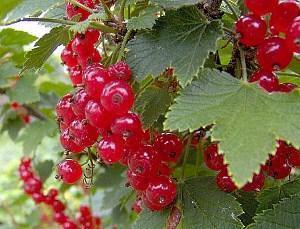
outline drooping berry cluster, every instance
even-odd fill
[[[300,53],[300,13],[299,2],[295,0],[287,0],[283,1],[273,0],[245,0],[245,4],[251,12],[248,14],[241,17],[236,23],[236,34],[239,41],[242,44],[249,47],[257,47],[257,59],[260,69],[252,75],[249,81],[254,82],[258,81],[259,85],[267,91],[270,92],[290,92],[296,88],[296,85],[288,83],[280,84],[276,74],[272,71],[278,71],[287,67],[293,58],[293,53]],[[266,20],[270,17],[268,24]]]
[[[248,183],[241,189],[246,192],[259,191],[263,188],[265,180],[265,176],[267,175],[276,179],[283,179],[289,176],[291,172],[293,167],[297,167],[300,166],[300,151],[283,141],[279,140],[275,155],[271,155],[264,166],[263,165],[259,174],[254,174],[251,182]],[[218,154],[218,147],[217,143],[212,143],[208,145],[204,152],[204,159],[205,163],[208,168],[219,172],[216,178],[216,183],[220,189],[226,192],[231,192],[236,190],[237,188],[233,181],[228,173],[227,166],[224,162],[223,155]]]
[[[77,222],[69,218],[65,213],[66,205],[62,201],[58,199],[58,189],[53,188],[48,191],[46,195],[43,192],[43,184],[41,180],[34,172],[31,165],[31,160],[28,158],[22,158],[21,162],[19,166],[19,175],[24,184],[23,188],[26,194],[28,194],[33,199],[36,204],[41,204],[43,203],[51,207],[53,211],[53,220],[60,225],[63,229],[76,229],[80,228],[89,229],[101,229],[101,220],[98,216],[93,216],[87,206],[82,206],[78,217]]]

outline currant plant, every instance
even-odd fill
[[[300,223],[299,203],[300,199],[300,129],[298,124],[300,104],[299,82],[300,30],[300,2],[296,0],[160,0],[83,0],[5,1],[0,4],[0,20],[3,27],[0,31],[0,68],[1,138],[22,144],[17,150],[23,152],[15,165],[21,185],[14,187],[24,199],[14,202],[8,194],[4,195],[3,211],[0,215],[0,223],[31,228],[142,228],[298,228]],[[20,23],[30,27],[32,22],[38,23],[49,31],[39,38],[8,27]],[[39,216],[34,220],[25,220],[27,215],[15,217],[15,202],[30,205],[33,213]],[[33,48],[25,51],[33,43]]]

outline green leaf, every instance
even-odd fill
[[[237,199],[237,200],[241,205],[244,212],[243,214],[239,216],[239,218],[242,222],[244,225],[248,225],[254,222],[253,218],[255,215],[258,205],[258,203],[255,198],[256,198],[256,193],[254,192],[240,192],[235,195]]]
[[[6,17],[7,14],[21,2],[21,0],[1,0],[0,9],[0,20],[1,20]]]
[[[55,123],[54,122],[46,121],[36,121],[31,124],[27,126],[17,140],[23,143],[23,153],[27,155],[36,150],[36,149],[43,139],[43,138],[52,134],[56,129],[57,128]]]
[[[89,27],[90,25],[90,21],[88,20],[84,20],[86,21],[78,22],[74,25],[71,26],[70,29],[72,31],[75,33],[85,33]]]
[[[100,173],[97,177],[95,183],[96,186],[98,187],[105,188],[109,188],[120,184],[124,178],[122,177],[122,173],[124,170],[125,169],[121,166],[119,166],[115,165],[105,169],[104,172]]]
[[[267,210],[260,214],[254,217],[255,223],[250,225],[246,228],[253,229],[275,229],[273,228],[279,229],[283,229],[288,228],[295,229],[299,228],[300,222],[300,198],[297,194],[297,196],[290,197],[292,198],[282,200],[280,203],[274,206],[274,209],[271,209]]]
[[[66,6],[64,1],[63,1],[54,5],[48,10],[47,11],[43,17],[48,18],[58,19],[62,19],[66,16],[65,15]],[[45,26],[45,27],[49,27],[51,28],[56,27],[59,25],[56,23],[42,22],[38,22],[41,24]]]
[[[154,212],[147,209],[144,209],[140,214],[138,219],[135,223],[132,228],[135,229],[161,229],[166,228],[167,223],[167,219],[169,215],[169,210],[165,210],[160,212]]]
[[[265,189],[258,193],[257,200],[259,203],[256,213],[260,213],[265,210],[269,209],[273,207],[273,204],[277,204],[281,200],[284,198],[287,198],[293,195],[298,194],[300,193],[300,179],[296,179],[296,180],[286,182],[282,184],[278,184],[278,186],[273,187]]]
[[[16,101],[22,104],[25,103],[31,103],[36,102],[40,100],[40,96],[37,89],[34,85],[36,79],[35,75],[25,75],[19,79],[16,84],[15,87],[9,89],[7,93],[10,99],[10,101]]]
[[[37,171],[39,175],[39,176],[43,182],[48,179],[52,172],[54,164],[53,161],[49,160],[47,160],[42,162],[41,162],[36,165],[35,168]]]
[[[59,46],[63,44],[67,44],[70,39],[68,29],[69,28],[65,27],[60,26],[62,27],[57,27],[52,29],[49,33],[45,35],[36,42],[34,48],[26,54],[26,60],[23,67],[22,72],[23,72],[30,69],[34,69],[39,70],[47,60],[50,56],[56,49]]]
[[[16,79],[19,73],[19,69],[12,64],[12,62],[6,62],[8,63],[1,64],[0,67],[0,88],[10,87],[10,80]]]
[[[4,131],[8,131],[9,138],[10,137],[12,140],[16,140],[20,131],[24,126],[24,124],[19,115],[14,111],[9,111],[5,113],[4,117],[2,117],[2,126],[0,130],[1,135]]]
[[[154,6],[150,6],[145,9],[141,11],[140,12],[138,17],[133,17],[128,20],[127,27],[128,30],[133,30],[148,29],[152,29],[152,28],[154,25],[158,16],[157,12],[162,9],[159,7]]]
[[[207,21],[195,7],[191,7],[181,9],[177,11],[168,11],[165,16],[158,19],[153,31],[146,31],[137,35],[135,39],[129,42],[128,46],[129,51],[126,59],[140,82],[149,75],[157,76],[168,67],[173,67],[181,85],[185,85],[193,79],[197,74],[199,70],[204,64],[209,52],[216,50],[216,42],[222,35],[221,25],[219,21]]]
[[[13,46],[11,45],[23,46],[31,43],[37,39],[36,37],[23,31],[19,31],[9,28],[5,29],[3,29],[0,33],[0,44],[4,46]]]
[[[140,112],[139,112],[143,121],[144,128],[148,128],[153,125],[154,122],[157,121],[160,116],[165,114],[172,101],[172,99],[168,91],[164,89],[152,86],[147,88],[140,94],[136,100],[136,104],[137,108]]]
[[[151,0],[151,2],[155,3],[163,7],[164,8],[179,8],[184,6],[193,5],[194,5],[203,1],[204,0]]]
[[[232,57],[233,45],[227,41],[225,40],[219,40],[218,43],[218,51],[220,59],[222,65],[228,65],[230,62]]]
[[[63,0],[45,0],[41,1],[33,0],[22,0],[20,4],[11,11],[7,16],[6,21],[10,21],[27,16],[29,16],[37,14],[39,12],[43,12],[47,10],[59,2],[63,2]]]
[[[292,83],[296,85],[300,86],[300,77],[298,77],[287,75],[281,75],[280,73],[279,78],[281,83]]]
[[[53,92],[57,95],[60,96],[62,96],[68,93],[72,90],[72,86],[61,82],[57,82],[45,81],[47,82],[43,82],[39,87],[40,92],[44,93],[48,93]]]
[[[255,84],[251,84],[237,79],[226,73],[222,73],[217,70],[204,69],[199,74],[197,79],[191,85],[184,89],[180,95],[176,100],[176,104],[172,105],[167,115],[167,119],[164,125],[166,129],[183,131],[188,130],[192,131],[197,129],[202,126],[206,126],[210,124],[215,124],[212,134],[212,139],[220,142],[220,152],[224,154],[225,161],[228,165],[229,171],[238,187],[242,187],[247,181],[251,180],[254,172],[258,173],[260,169],[260,165],[264,163],[272,152],[274,153],[276,145],[276,139],[283,139],[293,143],[296,146],[300,146],[300,129],[299,125],[300,113],[298,112],[300,108],[300,90],[289,94],[277,93],[269,94],[260,88]]]
[[[229,194],[223,192],[218,189],[215,184],[215,177],[198,177],[186,181],[183,187],[183,197],[182,202],[183,206],[182,209],[183,213],[182,222],[182,227],[190,229],[197,228],[218,228],[222,229],[226,228],[230,229],[235,228],[243,228],[243,225],[237,217],[243,213],[243,211],[239,204],[234,197]]]

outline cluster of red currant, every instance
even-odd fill
[[[296,149],[291,145],[289,145],[285,142],[281,140],[277,141],[278,145],[275,156],[271,155],[270,156],[265,165],[263,165],[259,174],[254,174],[251,182],[248,183],[241,189],[246,192],[259,191],[263,188],[265,180],[265,174],[276,179],[283,179],[290,175],[293,167],[297,167],[300,166],[300,151]],[[216,178],[216,183],[220,189],[226,192],[231,192],[236,190],[237,188],[228,173],[226,164],[224,164],[223,156],[218,153],[218,147],[217,143],[210,143],[204,152],[204,159],[205,163],[208,168],[219,172]]]
[[[12,102],[10,105],[11,109],[15,111],[19,116],[23,122],[24,124],[28,124],[30,123],[32,118],[31,117],[28,113],[27,109],[25,109],[22,105],[17,102]]]
[[[21,179],[24,183],[23,187],[26,194],[30,195],[36,204],[40,204],[43,203],[51,207],[53,211],[53,220],[60,225],[65,229],[75,229],[79,228],[90,229],[101,229],[101,220],[99,217],[91,215],[90,209],[86,206],[80,206],[80,213],[77,218],[77,222],[70,219],[64,212],[66,208],[65,204],[57,198],[58,196],[58,190],[53,188],[48,191],[45,196],[42,191],[43,187],[43,184],[41,180],[34,172],[31,165],[31,159],[27,158],[22,158],[19,167],[19,175]]]
[[[296,85],[288,83],[280,84],[276,74],[272,71],[278,71],[287,67],[292,60],[293,56],[293,53],[300,53],[300,13],[299,2],[296,0],[286,0],[282,1],[276,0],[244,0],[245,4],[251,12],[248,14],[241,17],[236,23],[236,35],[240,43],[248,47],[257,47],[257,59],[260,69],[251,76],[249,80],[251,82],[258,82],[260,86],[269,92],[290,92],[297,87]]]

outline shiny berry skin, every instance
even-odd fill
[[[134,95],[131,86],[125,82],[121,81],[112,81],[105,86],[101,96],[101,102],[103,106],[104,106],[106,110],[112,113],[123,114],[127,113],[131,108],[133,104],[134,100]]]
[[[272,92],[277,91],[277,90],[279,86],[279,81],[275,74],[271,72],[263,70],[260,70],[256,72],[251,76],[250,82],[255,82],[253,81],[259,80],[259,85],[264,89],[269,92]]]
[[[118,80],[129,81],[131,79],[132,73],[130,68],[126,62],[122,61],[119,62],[115,64],[110,66],[108,70],[109,72],[110,77],[114,80]]]
[[[78,229],[78,228],[75,222],[71,221],[72,220],[68,220],[62,225],[63,227],[63,229]]]
[[[65,210],[66,208],[66,206],[59,200],[54,200],[52,204],[52,209],[53,207],[54,212],[61,212]]]
[[[163,160],[167,162],[177,162],[182,153],[183,148],[183,144],[180,138],[175,134],[167,132],[166,132],[157,136],[154,141],[154,145],[155,149],[159,152],[159,154],[162,159]]]
[[[107,70],[99,66],[91,68],[87,68],[84,74],[84,77],[85,89],[90,97],[96,101],[99,101],[100,103],[100,97],[103,90],[105,86],[110,80],[109,75]]]
[[[87,39],[90,43],[95,44],[97,41],[98,43],[98,41],[100,37],[100,32],[97,30],[93,29],[89,29],[85,32],[84,36],[85,34],[85,39]]]
[[[33,178],[29,178],[24,185],[24,189],[27,194],[39,193],[41,191],[42,187],[42,181],[37,177],[31,177]]]
[[[255,192],[253,191],[257,192],[261,190],[263,188],[265,180],[265,177],[263,173],[258,173],[260,174],[254,174],[254,175],[251,182],[249,184],[249,182],[243,187],[243,191],[248,192]]]
[[[128,171],[127,169],[127,179],[130,185],[136,190],[143,191],[147,188],[149,184],[149,180],[148,177],[140,175],[134,172],[129,169]]]
[[[21,179],[25,182],[29,179],[34,177],[33,173],[31,171],[25,170],[19,170],[19,175]]]
[[[73,111],[71,107],[71,103],[72,99],[73,96],[71,94],[67,94],[61,98],[57,104],[56,109],[57,116],[61,119],[68,125],[76,118],[76,116]]]
[[[84,89],[79,89],[74,95],[72,99],[72,103],[71,106],[73,111],[77,116],[79,118],[85,118],[85,108],[90,99],[87,93]]]
[[[175,182],[170,178],[166,176],[159,176],[152,178],[148,187],[146,190],[146,198],[147,198],[149,202],[153,203],[155,205],[161,206],[162,208],[166,207],[174,201],[176,197],[177,190]]]
[[[124,144],[123,140],[120,136],[112,135],[111,136],[105,137],[100,141],[97,147],[98,156],[107,164],[112,164],[118,162],[122,157],[124,149]]]
[[[63,63],[64,64],[68,66],[69,67],[73,67],[77,65],[78,63],[76,57],[73,52],[72,47],[72,43],[69,43],[63,50],[61,54],[61,59]]]
[[[109,129],[110,126],[112,121],[112,115],[106,111],[102,105],[98,102],[91,100],[87,103],[87,104],[85,108],[85,116],[86,118],[92,126],[93,126],[100,129]]]
[[[152,211],[159,211],[163,210],[163,207],[160,205],[155,204],[149,201],[146,197],[147,196],[143,196],[143,199],[142,199],[145,206]]]
[[[79,15],[80,15],[80,21],[86,20],[89,17],[90,13],[83,9],[79,7],[72,4],[73,3],[68,2],[66,6],[66,12],[68,19],[72,19],[74,16]],[[94,1],[78,0],[78,2],[88,7],[93,9],[95,6],[93,2]]]
[[[99,134],[98,130],[94,127],[90,125],[86,119],[75,119],[70,125],[70,134],[74,136],[74,142],[78,145],[85,147],[87,147],[95,143],[99,135]]]
[[[239,42],[247,46],[256,46],[262,43],[264,40],[267,29],[267,26],[264,20],[263,21],[260,17],[253,15],[246,15],[239,18],[239,19],[236,23],[236,32]]]
[[[82,170],[81,165],[76,161],[71,159],[67,159],[58,164],[57,168],[58,174],[64,183],[68,184],[72,184],[75,183],[81,178],[82,174]]]
[[[204,161],[206,165],[209,169],[217,171],[221,170],[225,167],[224,163],[223,156],[218,153],[218,147],[217,143],[213,143],[208,146],[207,147],[204,152]]]
[[[133,207],[132,205],[132,210],[138,214],[142,211],[142,199],[140,198],[138,198],[134,203]]]
[[[144,176],[148,176],[149,177],[154,175],[157,174],[159,166],[160,160],[161,160],[158,153],[152,146],[148,145],[144,145],[139,148],[137,152],[136,152],[132,155],[131,156],[129,160],[129,169],[133,172],[139,175]]]
[[[170,168],[167,163],[162,162],[159,166],[157,175],[170,176],[172,172]]]
[[[227,169],[225,168],[226,169],[222,169],[218,174],[216,178],[216,183],[217,185],[222,191],[227,192],[232,192],[236,190],[237,188],[236,186],[229,175]]]
[[[244,0],[244,2],[246,6],[249,10],[250,11],[259,16],[261,16],[271,12],[278,4],[278,1],[280,0]]]
[[[113,134],[121,136],[124,140],[127,140],[131,138],[137,138],[135,139],[141,138],[142,132],[142,125],[140,120],[137,114],[130,112],[128,113],[113,120],[113,121],[111,125],[111,130]]]
[[[287,93],[291,92],[298,87],[297,86],[297,85],[290,83],[282,83],[281,85],[280,83],[277,89],[277,91]]]
[[[41,203],[45,201],[45,197],[42,193],[38,192],[37,193],[33,193],[32,196],[32,198],[36,204],[37,204]]]
[[[87,59],[93,52],[94,48],[94,44],[89,40],[87,40],[83,34],[79,34],[75,36],[72,43],[72,48],[73,52],[77,55],[77,60],[78,62],[78,58],[85,59]]]
[[[290,153],[288,159],[288,164],[294,167],[299,167],[300,165],[300,151],[294,148],[295,147],[288,147],[291,148],[290,151]]]
[[[278,156],[274,156],[268,161],[267,166],[267,174],[275,179],[281,179],[285,178],[290,175],[291,169],[291,168],[287,162],[286,157],[279,155]]]
[[[81,146],[76,144],[74,141],[74,137],[69,133],[69,129],[67,129],[63,131],[60,136],[60,142],[63,148],[73,153],[79,153],[83,151],[84,149],[85,148]]]
[[[286,37],[287,43],[290,48],[293,52],[300,53],[300,16],[296,17],[288,29],[287,34],[286,32]]]
[[[77,57],[78,64],[84,69],[85,68],[93,64],[101,61],[102,59],[102,57],[99,52],[96,48],[94,48],[86,55],[82,55]]]
[[[277,37],[272,37],[267,39],[258,47],[257,54],[257,58],[259,65],[260,63],[261,68],[268,71],[279,70],[286,68],[291,61],[293,56],[293,54],[289,49],[284,39]]]
[[[290,25],[297,16],[299,15],[300,11],[299,4],[294,0],[287,0],[279,3],[272,12],[270,23],[271,30],[275,30],[277,32],[282,32],[286,33]]]
[[[59,224],[64,224],[67,220],[67,216],[62,212],[55,212],[53,217],[54,221],[58,223]]]
[[[76,65],[76,66],[68,68],[70,80],[71,80],[73,86],[77,86],[82,84],[83,82],[83,80],[82,69],[80,65]]]

